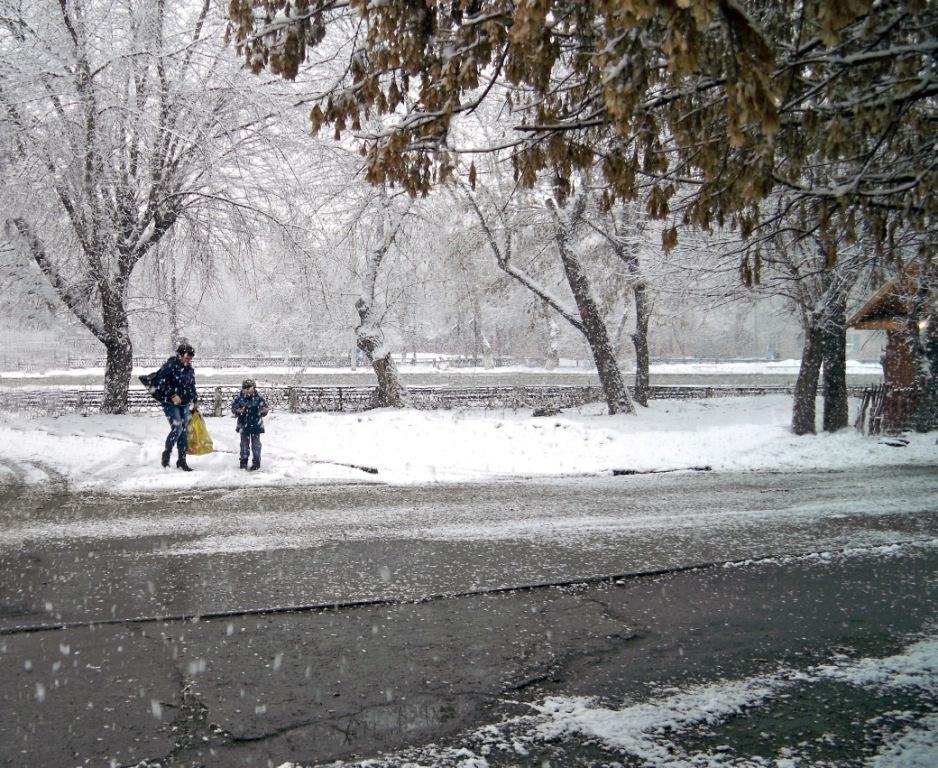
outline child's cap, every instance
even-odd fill
[[[251,379],[245,379],[242,383],[242,389],[252,388],[256,386],[255,380]]]

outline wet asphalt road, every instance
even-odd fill
[[[801,473],[684,473],[623,477],[419,487],[332,485],[303,489],[231,490],[125,497],[71,494],[64,487],[10,488],[0,498],[0,628],[156,616],[184,616],[264,608],[457,593],[829,549],[926,539],[938,531],[938,470],[927,466],[853,472]]]
[[[64,487],[6,487],[0,496],[0,765],[265,766],[292,760],[309,765],[433,741],[458,743],[466,728],[498,720],[524,703],[550,694],[641,697],[665,685],[751,674],[777,663],[806,664],[839,650],[884,656],[938,618],[935,540],[938,529],[938,473],[932,468],[892,468],[888,472],[772,474],[691,474],[422,488],[352,486],[253,492],[216,491],[199,497],[117,498],[70,495]],[[842,548],[872,548],[869,553],[831,561],[812,558],[619,579],[611,582],[446,598],[448,594]],[[491,765],[597,765],[612,758],[575,739],[543,747],[544,754],[490,756]],[[872,747],[850,738],[849,706],[842,718],[824,717],[845,766]],[[397,600],[390,604],[186,620],[182,616],[340,603],[375,598]],[[734,748],[754,752],[779,746],[748,731],[723,735]],[[806,740],[818,722],[790,716],[777,738]],[[883,557],[874,547],[903,541],[902,557]],[[844,708],[834,700],[814,702],[815,711]],[[853,709],[899,706],[864,700]],[[74,627],[40,632],[38,628],[73,621]]]

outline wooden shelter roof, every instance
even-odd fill
[[[903,328],[910,309],[911,300],[918,286],[918,266],[914,264],[901,274],[881,287],[848,321],[848,327],[865,330],[893,330]]]
[[[909,307],[906,297],[897,292],[898,281],[894,280],[886,284],[863,305],[848,321],[848,327],[867,330],[875,330],[890,329],[898,327],[909,312]]]

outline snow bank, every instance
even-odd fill
[[[190,458],[196,472],[186,473],[159,467],[159,457],[168,428],[162,414],[74,416],[25,418],[7,413],[0,415],[0,435],[15,465],[6,468],[0,463],[0,482],[14,474],[20,482],[35,483],[60,475],[74,488],[127,493],[147,490],[266,485],[301,485],[328,482],[380,482],[400,484],[477,481],[513,477],[609,474],[614,470],[653,472],[708,466],[717,471],[835,469],[865,465],[938,464],[936,433],[909,436],[909,445],[896,449],[848,428],[836,434],[796,437],[789,430],[791,400],[785,395],[689,401],[655,401],[635,416],[606,416],[599,404],[547,418],[533,418],[530,411],[451,411],[379,410],[358,414],[273,414],[267,419],[262,472],[246,473],[237,468],[238,439],[232,418],[206,419],[217,450],[212,455]],[[375,467],[377,474],[368,474],[355,466]]]

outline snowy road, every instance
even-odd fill
[[[886,470],[786,473],[698,473],[434,486],[339,485],[122,496],[68,493],[65,483],[24,481],[0,487],[0,765],[135,765],[145,768],[317,765],[385,753],[381,766],[554,766],[761,767],[768,765],[927,766],[938,732],[938,474],[930,467],[892,467]],[[701,569],[564,587],[481,594],[497,588],[707,564]],[[368,606],[236,615],[238,611],[377,599],[393,602]],[[195,622],[178,617],[224,612],[233,615]],[[477,594],[412,603],[407,600],[465,592]]]
[[[0,627],[154,616],[177,616],[375,599],[407,599],[718,562],[931,539],[938,536],[938,472],[922,466],[821,473],[694,473],[425,487],[357,485],[278,489],[241,489],[126,497],[60,494],[50,485],[9,490],[0,500]]]

